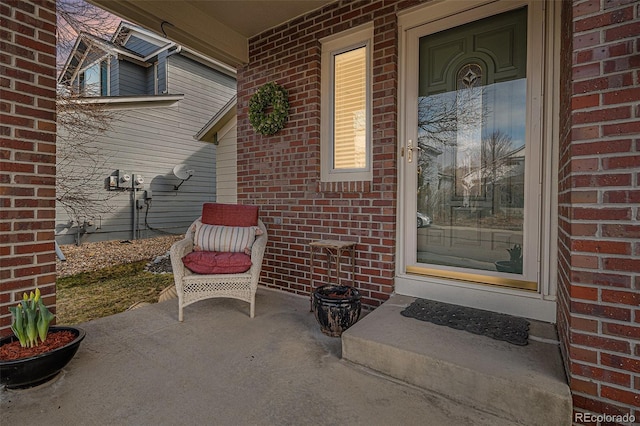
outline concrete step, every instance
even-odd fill
[[[393,295],[390,299],[342,334],[342,359],[446,397],[452,400],[492,414],[515,424],[536,425],[571,425],[572,401],[556,339],[555,326],[531,321],[529,345],[518,346],[486,337],[402,316],[400,312],[416,299],[408,296]]]

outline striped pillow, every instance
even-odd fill
[[[196,224],[194,242],[194,251],[236,252],[243,252],[249,256],[251,253],[251,249],[255,239],[258,227],[253,226],[247,227],[238,227],[203,224],[200,220]]]

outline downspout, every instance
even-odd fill
[[[132,192],[131,190],[132,198],[132,240],[136,240],[136,230],[137,216],[136,195],[137,189],[135,183],[135,175],[132,175],[131,183],[132,185]]]
[[[61,249],[57,241],[54,237],[55,248],[55,252],[57,257],[60,261],[66,261],[66,258]]]
[[[169,54],[168,52],[167,57],[180,53],[182,49],[182,46],[180,45],[175,45],[175,47],[173,50],[169,49]]]

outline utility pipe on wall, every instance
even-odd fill
[[[134,179],[132,179],[132,192],[131,190],[132,198],[132,236],[132,240],[136,240],[136,233],[137,213],[136,198],[137,189],[135,185]]]

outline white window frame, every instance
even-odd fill
[[[91,68],[98,65],[98,74],[100,78],[100,86],[98,90],[99,94],[93,94],[88,97],[103,97],[102,92],[102,84],[106,85],[106,96],[110,96],[110,86],[111,58],[108,54],[94,61],[90,64],[82,68],[78,75],[77,81],[78,87],[78,93],[83,93],[83,96],[87,96],[85,92],[86,90],[86,77],[85,73]],[[102,82],[102,62],[105,61],[106,65],[106,81]],[[81,78],[85,80],[81,85]]]
[[[158,71],[159,63],[160,62],[156,61],[153,64],[153,73],[154,83],[153,81],[154,89],[154,95],[158,95],[159,90],[158,83]]]
[[[369,23],[341,33],[320,40],[322,45],[321,70],[321,182],[371,181],[373,176],[372,169],[372,63],[373,37],[373,24]],[[333,72],[334,66],[334,56],[361,47],[366,47],[366,79],[367,83],[366,92],[366,167],[354,169],[335,169],[333,165],[334,145],[333,136],[334,98],[333,94],[334,80]]]

